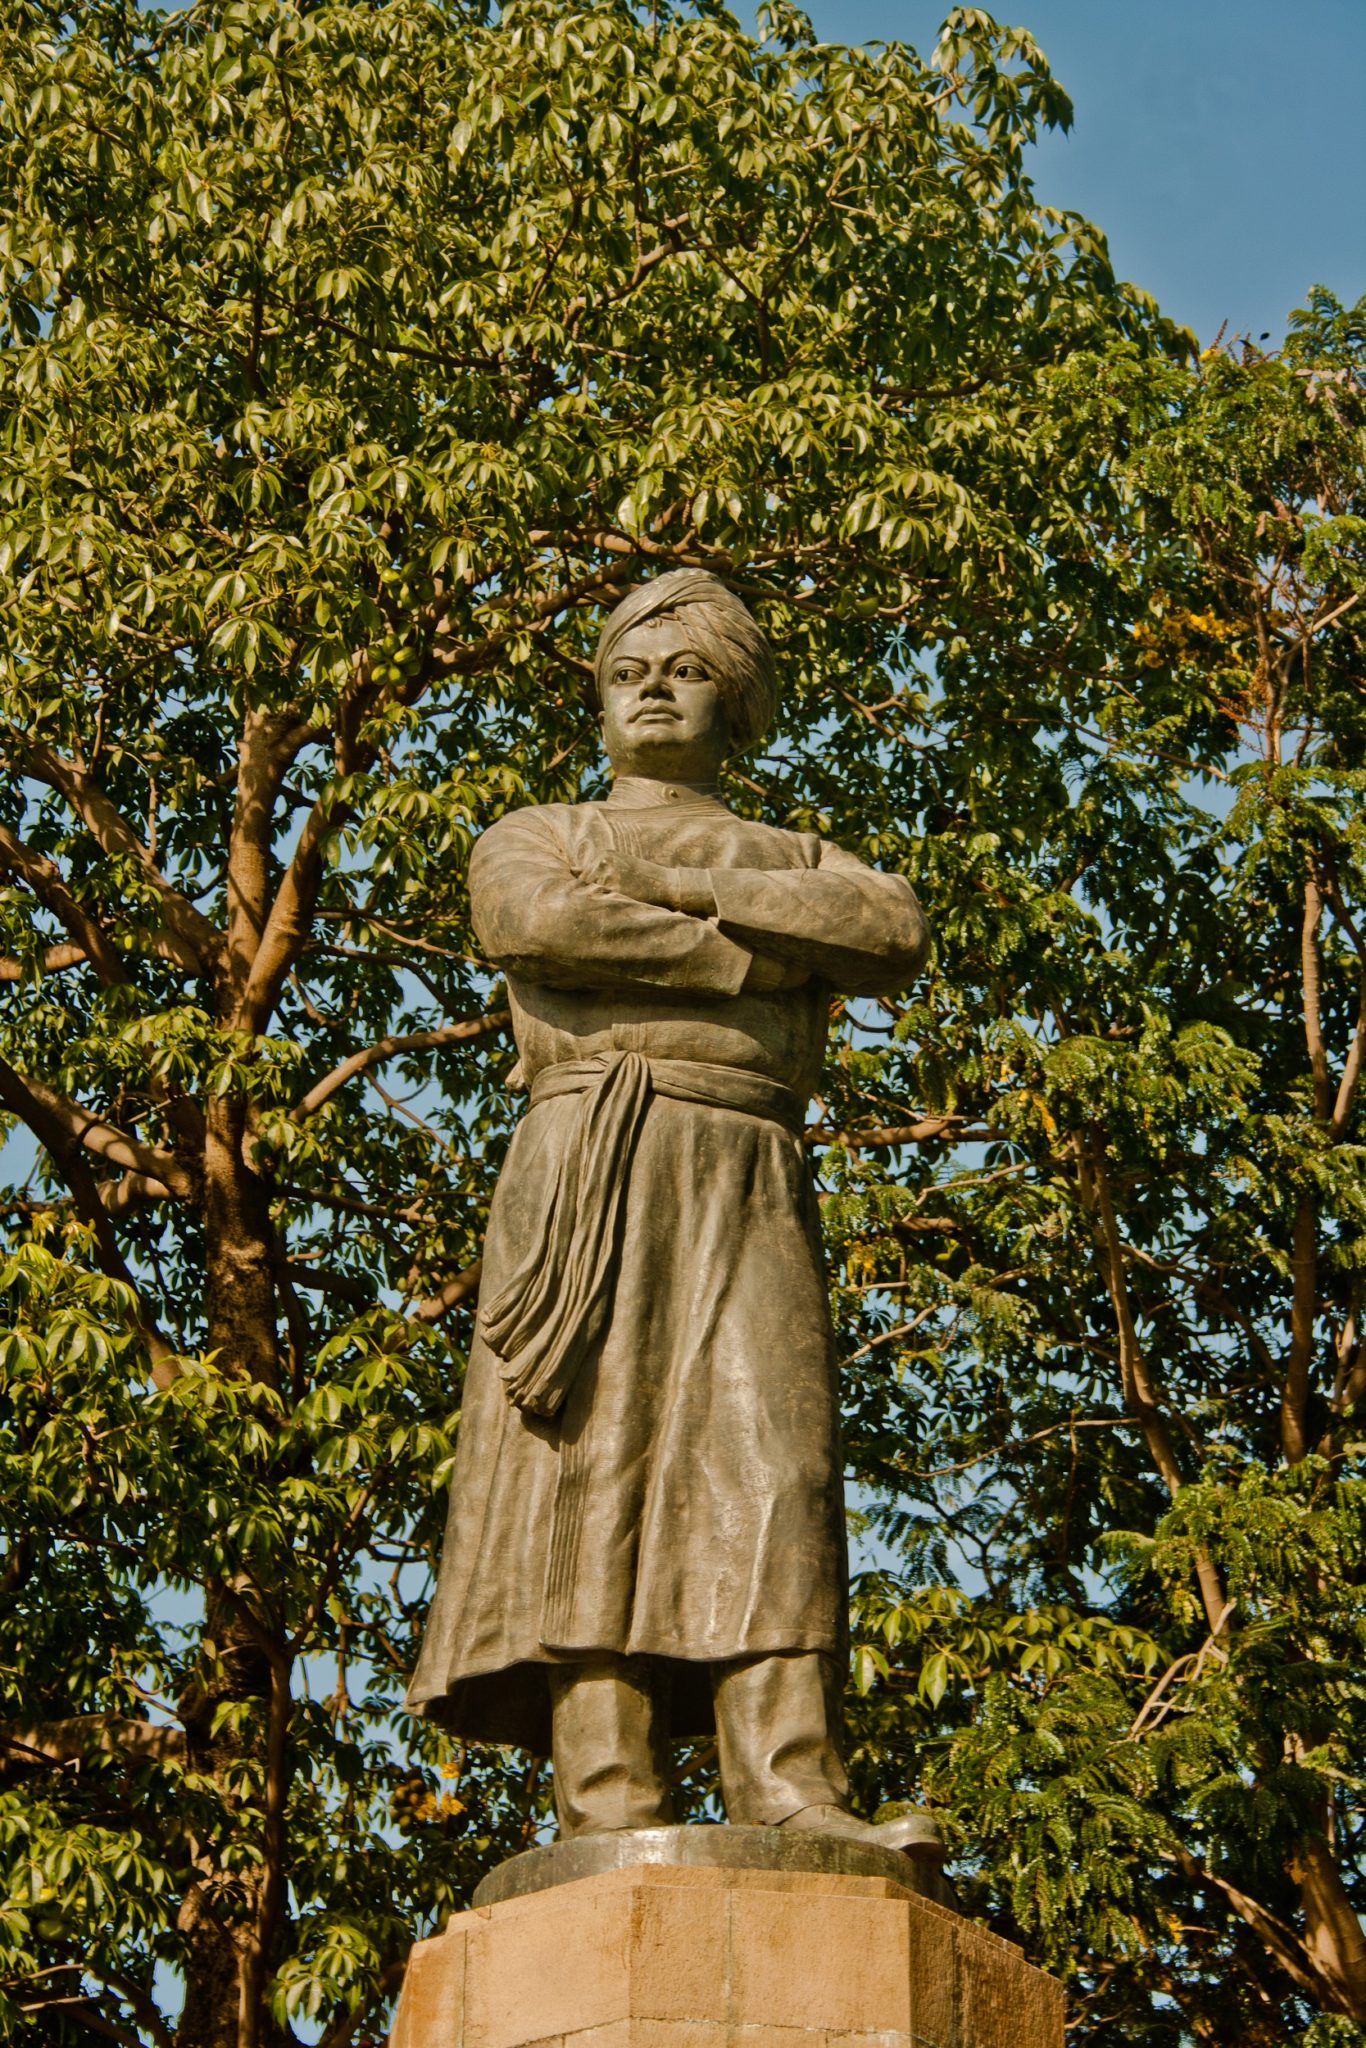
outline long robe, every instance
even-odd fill
[[[709,1726],[709,1664],[782,1650],[845,1651],[847,1568],[837,1386],[816,1206],[799,1124],[820,1072],[831,993],[891,993],[915,977],[927,945],[925,924],[908,882],[873,870],[829,842],[739,819],[716,798],[685,786],[622,779],[604,804],[532,807],[508,814],[480,838],[470,870],[474,925],[488,957],[506,970],[520,1062],[533,1102],[515,1135],[492,1204],[480,1293],[485,1305],[530,1284],[548,1231],[586,1228],[589,1200],[576,1177],[600,1180],[594,1298],[562,1403],[549,1415],[513,1403],[514,1368],[491,1347],[483,1307],[470,1356],[439,1580],[408,1704],[472,1738],[548,1749],[547,1664],[595,1650],[654,1656],[673,1664],[675,1733]],[[717,913],[707,919],[639,902],[593,879],[595,862],[611,851],[704,873]],[[586,1116],[628,1069],[638,1083],[631,1110],[617,1114],[605,1160]],[[809,971],[795,993],[743,992],[754,951]],[[586,1283],[583,1245],[570,1244],[579,1283]]]

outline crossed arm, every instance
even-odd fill
[[[478,842],[471,870],[474,921],[488,955],[509,971],[555,987],[685,991],[715,998],[795,989],[814,978],[848,994],[890,992],[912,981],[928,952],[928,930],[909,882],[869,868],[839,848],[822,843],[819,867],[776,870],[666,867],[614,851],[591,850],[577,868],[547,818],[530,810],[505,817]]]

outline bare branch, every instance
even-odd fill
[[[947,1115],[926,1118],[909,1125],[876,1127],[866,1131],[848,1131],[838,1127],[823,1125],[808,1126],[803,1134],[807,1146],[839,1144],[852,1151],[944,1140],[955,1143],[984,1142],[1000,1136],[998,1132],[968,1127],[968,1118]]]
[[[1281,1401],[1281,1429],[1282,1451],[1288,1465],[1300,1462],[1309,1448],[1307,1425],[1311,1367],[1314,1347],[1318,1288],[1317,1207],[1312,1193],[1304,1192],[1297,1203],[1292,1238],[1291,1261],[1291,1337],[1284,1368]]]
[[[346,811],[326,794],[315,802],[304,824],[292,859],[272,903],[233,1019],[239,1028],[257,1033],[264,1029],[283,983],[307,938],[323,873],[324,844],[344,819]]]
[[[1250,1317],[1241,1310],[1215,1281],[1206,1275],[1194,1272],[1181,1261],[1158,1259],[1127,1239],[1123,1247],[1126,1258],[1134,1259],[1151,1270],[1166,1276],[1179,1276],[1191,1287],[1198,1299],[1206,1302],[1214,1313],[1230,1321],[1243,1332],[1256,1365],[1261,1369],[1268,1384],[1274,1383],[1276,1375],[1276,1364],[1271,1351]]]
[[[1216,1875],[1184,1848],[1178,1847],[1169,1858],[1190,1881],[1204,1889],[1216,1891],[1223,1896],[1297,1984],[1328,2010],[1337,2010],[1336,1990],[1312,1964],[1295,1932],[1266,1908],[1227,1880]]]
[[[0,1770],[43,1764],[65,1766],[81,1762],[93,1753],[160,1760],[184,1761],[187,1741],[182,1727],[111,1714],[93,1714],[37,1723],[0,1722]]]
[[[1362,969],[1359,981],[1358,1013],[1352,1040],[1340,1080],[1329,1131],[1331,1141],[1338,1144],[1345,1137],[1350,1124],[1366,1057],[1366,968]]]
[[[307,1117],[318,1110],[351,1079],[376,1065],[409,1052],[429,1050],[475,1039],[507,1028],[511,1021],[510,1011],[500,1010],[428,1031],[386,1038],[353,1054],[314,1085],[297,1104],[293,1113],[295,1117]]]
[[[0,1105],[22,1120],[45,1147],[69,1187],[77,1210],[91,1231],[102,1271],[128,1288],[136,1305],[137,1323],[153,1364],[153,1382],[164,1391],[180,1373],[176,1356],[149,1313],[124,1259],[79,1140],[7,1062],[0,1058]]]
[[[1331,1117],[1329,1136],[1331,1143],[1340,1143],[1345,1136],[1350,1123],[1366,1055],[1366,941],[1347,908],[1336,880],[1331,875],[1324,885],[1324,894],[1336,920],[1351,942],[1360,963],[1358,1011],[1352,1040],[1344,1066]]]
[[[424,1220],[420,1207],[413,1202],[400,1207],[366,1201],[348,1191],[339,1193],[333,1190],[304,1187],[296,1183],[279,1182],[279,1191],[307,1206],[316,1205],[331,1209],[343,1214],[352,1214],[391,1224],[397,1220],[415,1223]]]
[[[111,1217],[130,1214],[143,1207],[158,1201],[178,1199],[164,1182],[149,1174],[128,1171],[117,1181],[99,1183],[99,1198],[105,1210]]]
[[[448,1281],[435,1295],[415,1303],[410,1312],[414,1320],[429,1323],[437,1322],[453,1309],[477,1297],[482,1269],[482,1260],[478,1260]]]
[[[88,960],[90,956],[84,946],[72,944],[55,944],[47,948],[40,963],[42,973],[46,975],[59,972]],[[19,982],[25,979],[31,971],[30,964],[13,957],[3,956],[0,960],[0,983]]]
[[[1158,1727],[1172,1710],[1172,1700],[1167,1696],[1178,1677],[1183,1685],[1197,1681],[1211,1659],[1227,1664],[1229,1654],[1219,1646],[1218,1638],[1234,1612],[1235,1602],[1229,1602],[1200,1650],[1180,1656],[1171,1663],[1145,1699],[1128,1732],[1127,1740],[1137,1740],[1147,1727]]]
[[[66,759],[45,745],[22,748],[24,771],[56,790],[77,813],[104,853],[134,857],[161,901],[170,955],[190,972],[203,975],[215,964],[222,940],[215,926],[163,875],[139,837],[96,780],[81,764]]]
[[[1291,1260],[1291,1336],[1285,1362],[1281,1396],[1281,1441],[1286,1463],[1297,1464],[1309,1450],[1307,1418],[1318,1303],[1318,1213],[1314,1192],[1306,1185],[1298,1197],[1293,1228]],[[1334,1121],[1334,1094],[1322,1026],[1322,952],[1320,934],[1326,894],[1312,865],[1305,877],[1301,946],[1301,972],[1304,1031],[1312,1078],[1315,1121],[1331,1135]]]
[[[311,807],[274,900],[266,907],[265,881],[273,803],[289,760],[312,738],[323,736],[297,719],[248,721],[242,740],[233,845],[238,893],[234,938],[235,1023],[252,1033],[264,1030],[283,983],[298,958],[310,931],[323,874],[324,850],[329,837],[351,814],[332,789],[325,789]],[[337,712],[334,739],[336,773],[342,778],[360,772],[374,760],[374,748],[359,739],[364,721],[387,695],[372,684],[367,659],[360,655]]]
[[[172,1153],[148,1146],[33,1078],[24,1077],[22,1084],[34,1100],[81,1146],[112,1164],[160,1183],[169,1193],[184,1201],[192,1198],[196,1191],[194,1180]]]
[[[120,2044],[120,2048],[142,2048],[141,2036],[131,2028],[118,2025],[106,2017],[92,1997],[82,1993],[71,1996],[39,1999],[18,2005],[17,2010],[26,2016],[52,2012],[85,2027],[92,2033]]]
[[[1050,1425],[1025,1437],[1014,1439],[962,1461],[916,1471],[911,1476],[917,1479],[931,1479],[958,1474],[995,1459],[1005,1457],[1066,1432],[1101,1429],[1138,1427],[1137,1419],[1129,1416],[1094,1418],[1069,1417],[1067,1421]]]
[[[434,623],[434,639],[429,658],[434,667],[449,675],[476,673],[493,664],[504,644],[520,635],[534,631],[576,604],[609,596],[623,587],[622,566],[612,565],[593,572],[535,601],[529,608],[529,616],[522,615],[476,641],[461,643],[448,642],[450,622],[445,616]],[[635,540],[623,543],[621,551],[632,556],[650,551]]]
[[[1288,1870],[1298,1887],[1306,1924],[1305,1948],[1312,1964],[1332,1986],[1335,1995],[1328,2008],[1350,2015],[1359,2022],[1366,2021],[1366,1934],[1325,1831],[1332,1827],[1332,1795],[1324,1791],[1319,1802],[1319,1827],[1301,1838]]]
[[[226,874],[228,906],[226,963],[234,987],[240,989],[247,983],[267,919],[271,854],[275,805],[288,768],[306,745],[325,736],[292,710],[274,714],[249,709],[245,717],[239,748],[237,789]]]
[[[39,901],[60,920],[83,955],[88,957],[106,985],[122,985],[128,980],[125,963],[101,925],[76,901],[55,863],[28,847],[4,826],[0,824],[0,860],[12,875],[28,884]]]
[[[1315,1118],[1324,1125],[1330,1121],[1332,1110],[1332,1093],[1321,1016],[1322,961],[1319,934],[1324,905],[1324,896],[1316,876],[1312,872],[1306,877],[1301,942],[1301,964],[1304,1028],[1313,1080]]]
[[[843,1362],[846,1367],[858,1362],[875,1351],[882,1348],[903,1337],[910,1335],[943,1307],[943,1303],[936,1302],[931,1304],[911,1318],[894,1328],[870,1340]]]
[[[1349,611],[1360,601],[1361,593],[1358,591],[1351,594],[1325,615],[1314,620],[1308,629],[1306,637],[1311,638],[1324,631]]]
[[[357,1309],[366,1309],[374,1303],[374,1290],[356,1277],[300,1260],[286,1260],[283,1268],[294,1286],[326,1294],[332,1294]]]
[[[1124,1251],[1113,1202],[1103,1132],[1093,1124],[1088,1141],[1078,1132],[1073,1138],[1082,1200],[1095,1219],[1102,1270],[1114,1313],[1119,1345],[1121,1384],[1126,1407],[1139,1423],[1152,1461],[1174,1499],[1184,1484],[1168,1424],[1140,1342],[1126,1274]],[[1217,1632],[1227,1604],[1222,1581],[1212,1558],[1202,1548],[1196,1555],[1196,1574],[1210,1630]]]

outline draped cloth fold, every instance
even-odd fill
[[[617,1052],[586,1060],[562,1062],[539,1073],[530,1090],[533,1106],[552,1097],[577,1094],[584,1100],[549,1186],[546,1200],[510,1280],[480,1310],[478,1324],[497,1362],[508,1397],[518,1409],[551,1418],[560,1410],[588,1351],[602,1331],[610,1311],[630,1162],[652,1093],[773,1120],[799,1135],[803,1112],[794,1095],[782,1085],[746,1071],[703,1062],[646,1058],[635,1052]]]

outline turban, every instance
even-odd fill
[[[604,680],[611,657],[625,633],[643,623],[668,616],[675,619],[694,651],[705,661],[727,714],[732,752],[744,751],[763,738],[771,726],[776,712],[776,681],[771,648],[746,606],[715,576],[704,570],[680,569],[666,573],[632,589],[611,612],[600,637],[594,669],[597,699],[602,702]]]

